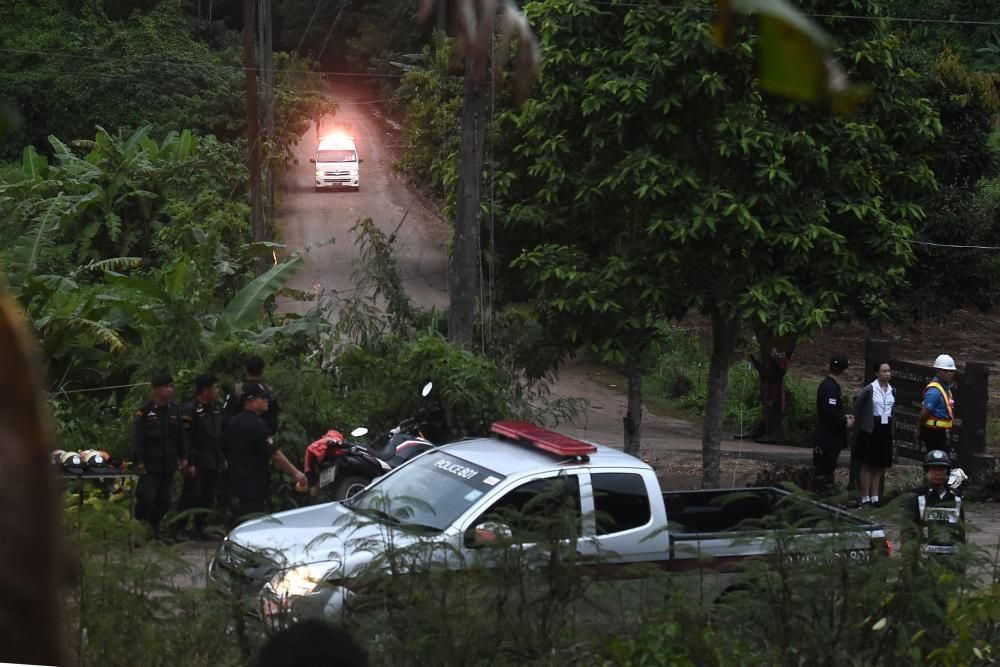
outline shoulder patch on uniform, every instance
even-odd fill
[[[828,401],[830,405],[837,405],[837,399],[835,398],[829,398]]]
[[[274,440],[273,436],[268,436],[266,440],[269,445],[273,445],[274,444]]]

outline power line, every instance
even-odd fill
[[[944,244],[925,241],[912,240],[908,240],[908,243],[925,246],[955,249],[966,249],[989,250],[1000,251],[1000,246],[961,245],[957,244]]]
[[[915,23],[959,25],[1000,26],[1000,21],[985,21],[959,18],[951,19],[940,19],[911,17],[873,16],[842,14],[832,14],[800,12],[804,16],[815,18],[837,19],[863,21],[881,21]],[[610,0],[591,0],[590,4],[599,6],[633,8],[661,9],[667,11],[688,11],[704,13],[715,13],[716,9],[709,7],[690,7],[675,5],[664,5],[648,2],[614,2]]]
[[[0,47],[0,53],[11,53],[25,55],[50,56],[95,61],[111,61],[127,63],[146,64],[158,67],[174,67],[196,69],[222,69],[229,70],[235,73],[242,73],[248,70],[258,72],[262,72],[262,68],[256,67],[246,68],[240,65],[210,64],[191,61],[175,61],[127,56],[104,55],[73,53],[32,49],[16,49]],[[287,75],[292,72],[303,75],[321,75],[351,77],[384,78],[402,78],[405,74],[371,73],[365,73],[327,70],[300,70],[293,68],[272,68],[270,71]]]

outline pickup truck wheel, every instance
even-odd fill
[[[336,487],[334,491],[334,496],[336,500],[344,500],[356,494],[369,484],[370,480],[360,476],[346,476],[336,481]]]

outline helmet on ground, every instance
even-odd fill
[[[939,466],[951,468],[951,462],[948,453],[942,450],[931,450],[926,455],[924,459],[924,468],[926,469],[933,466],[935,467]]]
[[[934,368],[940,370],[948,370],[953,371],[957,370],[953,359],[950,355],[942,354],[935,359]]]

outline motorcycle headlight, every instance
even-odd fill
[[[313,591],[324,580],[324,576],[329,570],[329,564],[310,564],[296,567],[286,571],[280,572],[269,582],[268,589],[275,595],[281,598],[295,597],[305,595]]]

